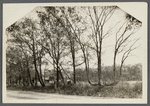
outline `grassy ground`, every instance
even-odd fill
[[[141,98],[142,96],[142,83],[140,82],[129,84],[131,83],[125,82],[121,82],[116,85],[114,86],[106,86],[101,89],[100,88],[99,86],[92,86],[86,83],[77,83],[76,85],[68,86],[62,86],[57,89],[56,88],[55,90],[53,85],[44,87],[37,86],[39,87],[35,87],[27,86],[29,87],[13,86],[7,86],[7,89],[10,90],[15,90],[32,91],[38,92],[51,93],[56,93],[69,95],[73,95],[88,96],[105,97],[122,98]]]

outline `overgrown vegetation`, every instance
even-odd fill
[[[120,80],[119,69],[121,67],[117,66],[116,69],[116,76],[117,74],[116,80],[133,81],[142,81],[142,75],[141,64],[137,64],[130,66],[131,65],[125,66],[124,65],[124,70],[122,71],[122,75]],[[113,80],[114,79],[112,70],[113,68],[113,66],[105,66],[104,68],[103,66],[102,77],[102,81],[106,82],[109,81]],[[76,80],[79,81],[87,81],[86,76],[86,74],[84,70],[82,69],[77,69],[76,72],[76,76],[77,76]],[[90,69],[90,70],[89,78],[92,80],[90,81],[97,82],[97,73],[96,69]]]
[[[39,86],[37,87],[33,87],[29,86],[25,87],[15,86],[7,86],[8,90],[14,90],[31,91],[37,92],[50,93],[54,93],[70,95],[87,96],[103,97],[112,98],[110,97],[117,98],[142,98],[142,84],[141,82],[137,82],[131,85],[130,83],[121,83],[121,82],[119,83],[115,86],[106,86],[101,89],[99,86],[92,86],[87,83],[77,83],[76,85],[68,86],[62,86],[58,89],[54,89],[54,87],[53,85],[44,87]]]

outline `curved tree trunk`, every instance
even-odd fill
[[[86,55],[84,50],[82,50],[84,57],[85,68],[87,76],[87,80],[89,84],[95,86],[99,84],[95,84],[91,83],[90,79],[89,78],[89,69],[87,59]]]
[[[36,75],[37,75],[37,77],[41,85],[42,85],[43,88],[45,85],[44,83],[42,83],[42,81],[40,80],[40,76],[38,70],[37,71],[36,54],[35,54],[35,42],[34,42],[34,37],[33,37],[33,58],[34,58],[34,67],[35,67]],[[34,36],[34,35],[33,35]]]
[[[42,81],[40,80],[40,76],[37,69],[37,66],[36,61],[34,56],[34,64],[37,77],[39,81],[43,88],[45,86],[44,82],[43,84]]]
[[[33,86],[33,83],[31,77],[30,71],[29,67],[28,58],[25,53],[22,47],[21,45],[21,47],[23,52],[26,59],[27,67],[27,71],[29,79],[31,86]],[[19,77],[20,77],[20,76],[19,75]],[[20,82],[20,81],[19,80],[19,82]]]

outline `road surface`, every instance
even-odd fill
[[[118,99],[117,98],[106,98],[98,97],[84,96],[68,95],[55,94],[49,93],[41,93],[29,91],[17,91],[7,90],[4,95],[3,99],[3,103],[91,103],[89,104],[94,103],[107,103],[109,99],[109,102],[114,103],[116,103],[114,99]],[[117,102],[123,103],[127,103],[123,100],[124,99],[120,100]],[[132,84],[130,85],[137,83],[134,81],[129,83]],[[141,83],[140,81],[139,83]]]
[[[6,100],[5,98],[4,102],[13,103],[86,103],[84,102],[89,103],[98,103],[100,102],[102,98],[98,97],[91,97],[83,96],[67,95],[54,94],[46,93],[40,93],[29,91],[17,91],[7,90],[6,93]]]

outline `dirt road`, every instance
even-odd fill
[[[91,103],[98,103],[100,102],[102,98],[96,97],[88,97],[82,96],[66,95],[54,94],[44,93],[40,93],[28,91],[14,91],[8,90],[6,93],[6,97],[5,101],[9,102],[7,103],[13,103],[11,102],[16,103],[42,103],[43,100],[43,103],[86,103],[84,102]]]

